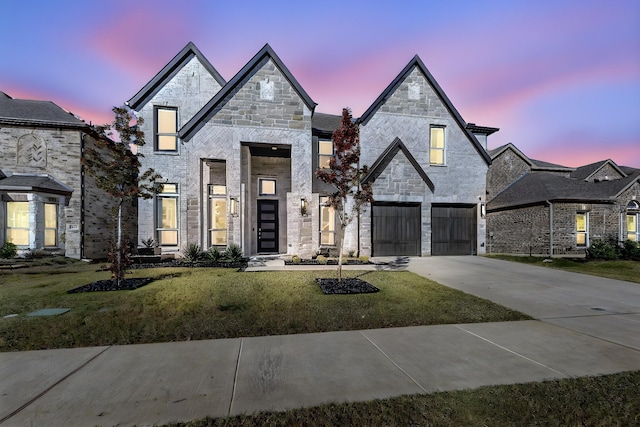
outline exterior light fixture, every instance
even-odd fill
[[[233,216],[237,216],[238,214],[238,199],[236,198],[230,198],[230,214]]]
[[[485,203],[481,203],[480,207],[480,211],[481,217],[482,218],[484,219],[486,216],[486,205]]]
[[[308,213],[308,202],[306,198],[301,198],[300,203],[300,212],[302,216],[306,216]]]

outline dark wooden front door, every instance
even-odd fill
[[[471,255],[475,254],[476,239],[476,210],[475,206],[432,206],[432,255]]]
[[[373,256],[417,256],[421,255],[421,209],[420,204],[414,203],[375,203],[372,207],[372,241],[373,245],[372,252]]]
[[[279,249],[278,244],[279,240],[278,231],[278,200],[257,200],[258,227],[257,230],[257,249],[259,253],[277,253]]]

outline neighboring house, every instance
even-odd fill
[[[584,255],[591,242],[595,240],[622,242],[627,239],[640,241],[640,231],[638,227],[640,219],[640,169],[619,166],[610,159],[573,169],[528,158],[511,143],[490,151],[493,162],[487,175],[488,204],[487,209],[488,252],[496,253],[516,253],[558,255]]]
[[[139,240],[155,237],[166,252],[178,252],[188,243],[197,243],[205,248],[239,244],[245,254],[297,254],[308,257],[320,250],[335,249],[340,230],[334,211],[323,203],[332,189],[315,177],[315,169],[327,166],[333,152],[331,136],[340,123],[340,116],[314,112],[317,106],[269,45],[265,46],[227,83],[191,42],[127,103],[146,120],[143,128],[149,143],[141,148],[143,168],[153,168],[165,178],[162,190],[153,200],[139,200]],[[371,166],[366,180],[372,183],[375,204],[346,230],[344,250],[369,255],[477,254],[485,251],[485,222],[481,208],[485,202],[485,179],[490,159],[481,140],[497,129],[466,124],[417,55],[358,121],[361,127],[361,164]]]
[[[111,199],[93,185],[93,180],[83,174],[81,161],[84,145],[93,144],[97,135],[91,126],[51,102],[15,99],[0,91],[0,245],[7,241],[16,244],[20,250],[32,250],[43,249],[61,253],[73,258],[106,258],[111,229],[110,210],[113,206]],[[135,221],[129,221],[129,235],[136,233]],[[129,212],[129,219],[136,217]]]

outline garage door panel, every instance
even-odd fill
[[[383,256],[420,255],[421,237],[421,209],[419,204],[398,203],[396,204],[387,204],[375,203],[372,208],[372,226],[373,248],[372,252],[374,256]]]
[[[432,255],[469,255],[475,253],[476,235],[476,215],[475,206],[432,206]]]

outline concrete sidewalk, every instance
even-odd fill
[[[616,342],[615,332],[606,330],[619,327],[616,318],[640,319],[637,313],[614,314],[513,322],[431,326],[152,344],[37,351],[0,354],[0,426],[74,426],[149,425],[270,410],[281,410],[333,402],[362,401],[401,395],[580,376],[605,374],[640,369],[640,345],[634,344],[638,337],[637,329],[625,343]],[[408,269],[421,270],[424,275],[446,275],[444,264],[455,270],[463,260],[433,259],[412,260]],[[552,322],[571,319],[576,323],[593,318],[609,319],[596,335]],[[475,258],[469,258],[462,286],[470,277],[498,264],[475,264]],[[510,273],[503,276],[494,272],[495,278],[491,283],[506,293],[504,280],[514,280]],[[509,296],[516,304],[518,294],[524,301],[536,294],[520,290]],[[635,284],[629,284],[631,291],[622,286],[617,290],[633,300]],[[441,267],[428,267],[429,260],[437,260]],[[615,338],[599,336],[609,333]]]

